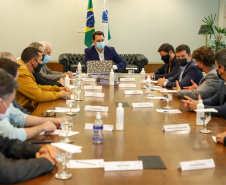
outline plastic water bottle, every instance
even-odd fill
[[[65,82],[65,87],[68,87],[69,89],[70,85],[70,79],[68,75],[66,75]]]
[[[109,85],[114,85],[114,73],[112,68],[110,73],[109,80]]]
[[[102,123],[100,112],[97,112],[96,119],[93,125],[93,143],[96,144],[102,144],[104,139],[103,136],[103,121]]]
[[[144,81],[145,79],[145,72],[144,68],[142,68],[141,75],[141,80]]]
[[[80,75],[82,71],[82,67],[80,61],[77,66],[77,69],[79,73]]]
[[[118,103],[118,106],[116,110],[116,130],[124,130],[124,108],[122,107],[122,103]]]
[[[196,112],[196,125],[203,125],[203,120],[202,122],[201,117],[205,116],[204,115],[204,112]],[[201,99],[199,99],[199,102],[197,106],[197,110],[204,109],[204,107],[203,100]]]

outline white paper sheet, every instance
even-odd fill
[[[104,160],[102,159],[90,159],[86,160],[70,160],[67,165],[67,167],[72,169],[75,168],[103,168],[104,166]]]
[[[62,150],[66,151],[70,153],[81,153],[81,151],[82,147],[77,145],[62,143],[63,142],[59,142],[55,143],[52,143],[50,144]]]
[[[164,113],[182,113],[180,110],[176,109],[172,109],[168,110],[164,109],[156,109],[157,112]]]

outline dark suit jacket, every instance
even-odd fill
[[[169,74],[168,71],[169,65],[168,63],[163,65],[162,67],[154,71],[155,75],[155,80],[159,80],[157,79],[165,77],[166,79],[171,77],[175,75],[178,71],[180,67],[179,63],[177,62],[176,55],[171,64],[171,65]]]
[[[219,113],[211,113],[212,116],[216,116],[221,117],[225,119],[226,119],[226,87],[224,83],[226,82],[224,81],[222,81],[220,88],[216,94],[211,98],[205,99],[203,102],[205,106],[205,108],[214,108],[219,111],[217,112]]]
[[[124,68],[126,68],[127,64],[125,60],[120,56],[119,56],[117,52],[116,52],[114,47],[110,47],[106,46],[104,48],[104,59],[107,60],[111,60],[116,63],[117,67],[118,67],[118,71],[119,71]],[[99,58],[99,56],[96,50],[94,45],[90,47],[85,49],[85,65],[87,68],[87,61],[97,60],[101,60]]]
[[[34,178],[48,172],[50,172],[54,170],[54,166],[52,164],[49,160],[45,158],[41,158],[37,159],[35,157],[36,152],[38,152],[40,148],[40,146],[27,143],[19,141],[19,140],[4,138],[0,135],[0,166],[1,164],[0,173],[0,183],[3,184],[16,183],[24,181],[29,179]],[[10,158],[21,159],[21,160],[12,161]]]
[[[191,80],[192,80],[197,84],[199,84],[200,81],[203,77],[203,75],[201,71],[199,71],[195,64],[195,61],[190,61],[186,67],[182,76],[182,80],[179,83],[180,87],[182,88],[186,86],[191,86]],[[181,68],[180,68],[177,74],[172,77],[168,78],[168,81],[166,85],[167,88],[171,88],[176,86],[176,80],[180,81],[179,80],[181,72]]]
[[[40,73],[33,73],[33,75],[35,78],[37,84],[44,85],[53,85],[51,86],[56,85],[58,85],[56,86],[62,87],[62,84],[58,82],[53,81],[44,79],[41,75]]]

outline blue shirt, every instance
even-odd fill
[[[181,67],[181,73],[179,79],[179,83],[182,79],[182,76],[188,64],[188,62],[186,65],[182,67],[181,65],[180,69]]]
[[[7,137],[11,139],[18,139],[22,141],[24,141],[27,139],[27,135],[25,129],[24,130],[25,123],[26,117],[27,119],[27,114],[22,113],[19,109],[15,108],[11,102],[10,107],[10,112],[9,117],[7,117],[2,120],[0,120],[0,135],[4,136],[2,137]]]

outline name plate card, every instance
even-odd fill
[[[120,81],[125,82],[135,82],[135,78],[120,78]]]
[[[83,82],[96,82],[96,79],[94,78],[83,78],[83,80],[82,78]]]
[[[102,90],[102,86],[86,85],[84,85],[84,90]]]
[[[141,107],[154,107],[154,106],[153,102],[146,102],[142,103],[132,103],[132,107],[136,108]]]
[[[176,131],[190,131],[190,125],[188,124],[180,124],[176,125],[164,125],[163,129],[165,132]]]
[[[103,112],[108,112],[109,110],[109,108],[108,107],[98,106],[94,106],[86,105],[85,108],[86,111],[90,111]]]
[[[213,159],[204,159],[206,160],[200,160],[192,161],[180,162],[179,165],[179,167],[177,167],[183,171],[193,170],[204,169],[211,168],[215,168],[215,164]]]
[[[105,162],[104,165],[104,171],[116,171],[131,170],[143,170],[143,162],[141,161],[120,161],[122,162],[118,161],[120,162]]]
[[[113,131],[114,130],[114,126],[112,125],[103,125],[103,130],[106,131]],[[93,123],[86,123],[85,125],[85,129],[93,130]]]
[[[143,95],[143,90],[132,90],[130,91],[129,89],[128,91],[124,91],[124,94],[129,95]]]
[[[88,97],[105,97],[105,94],[103,93],[95,93],[89,92],[85,92],[85,96]]]
[[[80,112],[80,108],[70,108],[72,109],[65,107],[56,107],[55,110],[55,112],[60,112],[58,113],[63,112],[71,112],[69,111],[74,112]]]
[[[119,87],[136,87],[136,84],[119,84]]]

